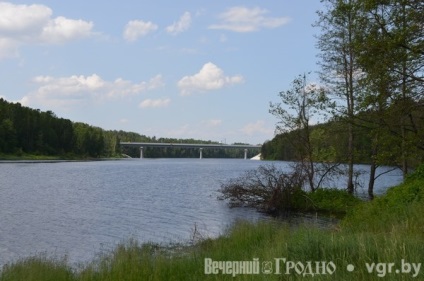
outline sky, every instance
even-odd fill
[[[70,1],[44,0],[0,2],[0,98],[44,111],[51,110],[59,117],[100,127],[107,130],[120,130],[136,132],[151,137],[190,138],[228,143],[240,142],[252,144],[260,144],[273,138],[277,119],[269,113],[269,102],[278,102],[278,92],[289,89],[291,81],[300,74],[318,71],[316,41],[319,30],[311,25],[317,20],[316,11],[323,8],[319,0],[282,0],[206,1],[184,0],[175,1],[111,0],[74,0]]]

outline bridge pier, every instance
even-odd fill
[[[143,147],[140,147],[140,159],[143,159]]]
[[[200,150],[200,158],[198,159],[202,159],[203,158],[202,151],[203,153],[203,148],[198,149]]]
[[[247,157],[247,153],[248,149],[244,149],[244,158],[246,161]]]

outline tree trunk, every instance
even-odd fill
[[[347,190],[349,194],[353,194],[354,192],[353,176],[354,164],[354,148],[353,144],[354,138],[353,129],[353,125],[349,123],[349,134],[348,153],[348,177]]]
[[[368,195],[370,200],[374,199],[374,195],[373,193],[375,181],[376,168],[377,168],[375,161],[373,160],[370,167],[370,175],[368,189]]]

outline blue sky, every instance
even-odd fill
[[[276,119],[268,113],[269,103],[278,101],[278,92],[289,88],[292,80],[299,74],[317,70],[316,28],[311,26],[317,20],[316,11],[322,8],[320,1],[295,1],[291,0],[265,1],[205,1],[183,0],[178,1],[80,0],[66,1],[40,0],[35,2],[25,1],[0,2],[0,96],[8,100],[43,110],[52,110],[58,116],[108,129],[132,131],[149,136],[197,139],[257,144],[273,138]]]

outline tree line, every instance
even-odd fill
[[[3,99],[0,99],[0,154],[18,155],[31,154],[37,155],[60,156],[67,158],[82,157],[90,157],[94,158],[106,156],[107,157],[115,156],[119,151],[119,135],[111,131],[106,131],[100,128],[81,123],[75,123],[67,119],[57,117],[52,111],[42,111],[23,106],[18,103],[10,103]]]
[[[217,142],[188,139],[160,138],[150,137],[133,132],[110,130],[105,130],[101,128],[78,122],[72,122],[71,120],[57,117],[52,111],[42,111],[23,106],[18,103],[12,103],[0,98],[0,155],[13,155],[22,156],[27,154],[34,155],[56,156],[64,158],[89,158],[112,157],[120,157],[124,154],[137,159],[140,154],[139,148],[129,147],[120,147],[120,141],[129,142],[153,142],[176,143],[194,143],[217,144]],[[194,149],[176,148],[146,148],[143,156],[151,158],[172,158],[176,157],[199,158],[199,151]],[[202,154],[206,158],[241,158],[245,155],[243,149],[205,149]],[[249,151],[248,156],[253,157],[257,151]]]
[[[304,172],[312,191],[317,188],[317,177],[328,174],[338,165],[327,165],[328,169],[318,171],[317,162],[347,163],[347,191],[352,194],[355,188],[354,179],[355,170],[354,163],[365,162],[370,164],[369,194],[372,198],[374,182],[378,175],[377,168],[381,165],[398,165],[405,177],[417,163],[422,162],[424,153],[424,1],[415,0],[321,0],[325,8],[318,12],[318,21],[313,25],[320,30],[317,40],[317,46],[320,51],[318,63],[320,82],[314,85],[308,82],[308,74],[300,75],[294,79],[290,89],[278,93],[282,102],[270,104],[270,111],[278,120],[276,128],[277,136],[263,146],[262,154],[265,158],[287,160],[295,160],[298,164],[297,168]]]

